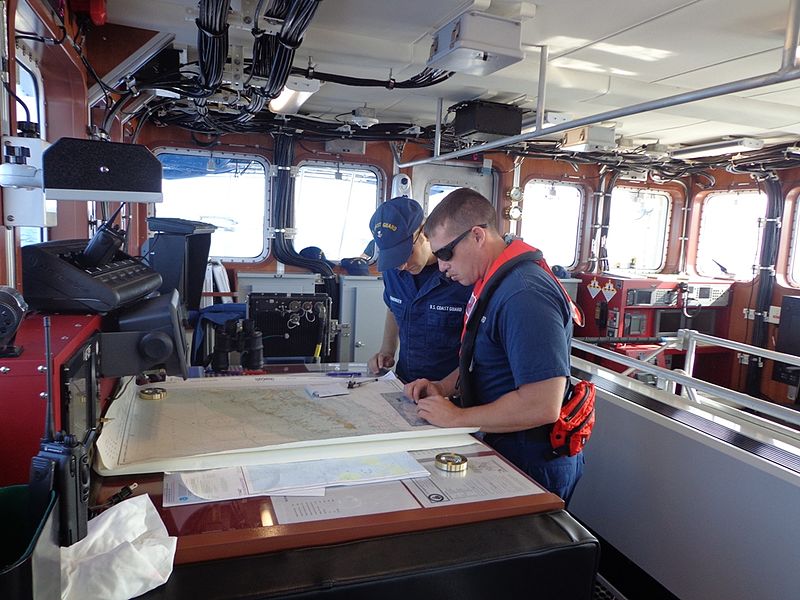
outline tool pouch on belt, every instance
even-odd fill
[[[584,446],[590,437],[595,421],[595,387],[592,383],[581,380],[575,385],[570,387],[562,406],[558,420],[553,425],[550,434],[550,441],[553,448],[553,453],[558,456],[573,456],[581,452]]]

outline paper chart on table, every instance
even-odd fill
[[[326,398],[312,398],[305,390],[306,386],[321,382],[321,376],[276,376],[205,379],[163,383],[168,395],[163,401],[140,400],[134,386],[109,407],[103,432],[98,440],[97,470],[103,475],[166,471],[177,471],[395,452],[470,443],[475,428],[440,428],[425,424],[413,424],[396,408],[397,394],[402,392],[402,385],[393,376],[350,390],[348,395]]]

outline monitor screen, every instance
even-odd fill
[[[188,346],[184,330],[185,315],[176,289],[169,293],[141,301],[131,307],[120,312],[118,316],[118,331],[101,334],[101,373],[105,376],[121,376],[138,374],[144,371],[163,368],[168,375],[188,377]]]
[[[678,309],[667,309],[663,310],[657,310],[655,326],[657,336],[672,336],[676,335],[678,330],[682,328],[682,311]]]

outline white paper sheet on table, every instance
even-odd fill
[[[339,459],[328,459],[282,464],[239,467],[169,474],[165,476],[164,505],[185,504],[207,501],[223,500],[261,495],[304,495],[311,489],[347,485],[359,485],[428,476],[428,471],[406,452],[390,454]]]
[[[430,473],[430,478],[412,479],[406,483],[409,490],[423,506],[428,508],[438,506],[459,504],[543,493],[544,489],[506,463],[498,455],[469,456],[467,470],[460,472],[447,472],[437,469],[431,459],[420,460]]]
[[[330,488],[324,498],[296,497],[278,497],[271,500],[278,524],[285,524],[382,513],[419,508],[428,508],[544,493],[542,488],[495,455],[469,455],[467,472],[447,472],[436,468],[433,463],[433,455],[421,457],[421,451],[416,454],[429,473],[429,477],[412,479],[396,482],[349,488]],[[482,444],[475,444],[470,448],[479,452],[488,449]]]
[[[278,524],[296,523],[391,512],[406,510],[417,509],[421,506],[401,482],[397,481],[364,486],[329,488],[323,498],[281,496],[272,498],[272,505]]]
[[[209,499],[200,497],[193,494],[184,484],[180,473],[165,473],[164,478],[162,502],[162,506],[167,507],[193,505],[211,502]],[[325,488],[319,488],[297,489],[291,494],[283,494],[288,495],[306,497],[321,497],[325,496]],[[242,497],[231,491],[230,497],[224,498],[220,498],[220,500],[233,500]]]

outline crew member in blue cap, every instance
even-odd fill
[[[458,366],[458,355],[465,307],[472,288],[451,283],[439,271],[436,257],[432,254],[429,242],[423,231],[424,214],[420,204],[404,196],[391,199],[381,204],[370,220],[370,227],[378,252],[377,265],[384,278],[384,300],[388,308],[381,348],[369,361],[369,368],[374,372],[395,366],[397,376],[405,382],[421,377],[437,379],[446,376]],[[399,358],[395,361],[399,341]]]

